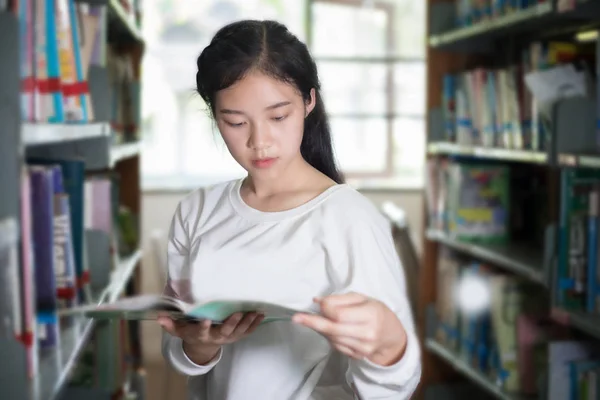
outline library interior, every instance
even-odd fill
[[[172,218],[181,200],[195,189],[245,177],[247,173],[232,157],[196,87],[197,58],[220,28],[243,19],[275,20],[285,25],[307,48],[316,63],[336,160],[347,184],[366,197],[386,221],[401,268],[418,341],[421,372],[418,387],[408,395],[415,399],[464,399],[600,400],[600,75],[600,0],[0,0],[0,361],[0,398],[10,400],[188,400],[187,377],[168,364],[161,350],[162,327],[152,319],[96,319],[75,311],[81,306],[104,306],[135,295],[161,295],[168,280],[168,241]]]

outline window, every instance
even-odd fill
[[[424,6],[420,0],[156,0],[148,2],[144,8],[144,34],[147,39],[147,48],[142,71],[142,124],[144,147],[142,162],[142,180],[145,188],[191,188],[202,184],[243,176],[244,172],[230,156],[206,110],[206,106],[194,90],[196,58],[217,30],[228,22],[244,18],[276,19],[284,23],[302,40],[307,42],[318,63],[325,104],[330,115],[335,151],[341,167],[349,178],[392,181],[402,186],[421,186],[424,154]]]
[[[321,75],[324,101],[330,116],[336,155],[347,177],[371,182],[375,185],[384,181],[403,186],[422,186],[425,138],[424,113],[425,108],[424,15],[424,1],[409,0],[314,0],[311,9],[311,20],[308,40]]]

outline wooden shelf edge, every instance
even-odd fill
[[[134,157],[140,154],[141,150],[141,142],[134,142],[132,143],[128,143],[112,146],[110,153],[110,168],[114,167],[118,162],[126,159]]]
[[[577,154],[572,154],[562,153],[558,155],[558,159],[559,165],[567,167],[579,167],[596,168],[600,168],[600,154],[596,155],[588,154],[589,155]]]
[[[448,142],[434,142],[427,145],[427,150],[428,154],[437,155],[435,154],[445,155],[466,156],[484,159],[488,159],[510,161],[515,161],[538,164],[544,164],[548,162],[548,156],[545,152],[524,150],[481,147],[475,146],[469,146]]]
[[[36,146],[61,143],[71,141],[82,140],[106,136],[110,136],[111,130],[108,123],[97,122],[97,123],[82,124],[68,123],[23,123],[22,128],[22,143],[26,146]]]
[[[551,0],[547,1],[549,2],[534,5],[522,10],[514,12],[486,21],[470,26],[453,29],[447,32],[435,35],[431,35],[428,40],[429,45],[434,48],[438,48],[463,40],[475,37],[484,34],[493,32],[502,28],[506,28],[536,18],[553,13],[553,5]]]
[[[430,351],[448,363],[456,370],[496,398],[503,400],[516,400],[526,399],[528,397],[516,396],[506,393],[500,388],[492,382],[491,378],[473,368],[465,362],[461,360],[460,356],[429,337],[425,342],[425,347]]]
[[[593,315],[579,312],[564,310],[555,306],[551,311],[551,317],[555,322],[575,328],[580,331],[598,339],[600,339],[600,315]]]
[[[483,245],[472,243],[463,242],[450,237],[443,232],[433,229],[427,229],[426,234],[427,239],[441,243],[456,250],[491,263],[506,270],[514,273],[540,285],[546,286],[547,282],[542,266],[532,266],[521,260],[511,258]]]

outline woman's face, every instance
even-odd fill
[[[251,176],[265,178],[276,177],[291,164],[301,159],[300,149],[304,128],[304,119],[314,107],[314,91],[311,91],[311,102],[307,104],[295,87],[258,72],[251,72],[232,86],[218,92],[215,101],[215,115],[218,127],[229,150],[234,158]]]

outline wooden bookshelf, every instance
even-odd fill
[[[94,108],[94,119],[90,122],[70,122],[66,123],[32,122],[24,116],[21,101],[21,71],[19,41],[20,23],[13,11],[0,8],[0,121],[0,190],[3,194],[0,209],[0,269],[6,268],[7,274],[0,274],[0,293],[4,294],[0,307],[0,316],[6,323],[0,330],[0,357],[6,361],[0,369],[0,398],[31,400],[67,400],[85,398],[124,398],[130,379],[138,379],[137,375],[143,374],[139,322],[128,322],[128,340],[125,346],[120,339],[115,361],[127,358],[127,372],[116,378],[117,390],[113,392],[97,383],[69,388],[73,375],[83,361],[81,355],[96,335],[106,335],[106,326],[78,315],[70,315],[63,311],[59,312],[60,337],[58,346],[36,352],[37,367],[33,378],[27,375],[27,355],[25,347],[9,330],[18,324],[16,309],[23,307],[14,295],[14,280],[9,280],[10,273],[14,273],[20,290],[23,283],[34,281],[34,277],[23,275],[22,242],[26,241],[21,218],[22,209],[21,186],[22,171],[26,171],[28,158],[79,159],[85,161],[86,175],[118,176],[118,204],[127,208],[134,217],[132,228],[139,241],[141,203],[139,122],[122,135],[111,116],[113,101],[109,91],[107,58],[90,68],[89,82],[90,98]],[[132,13],[128,12],[120,0],[75,0],[75,4],[83,3],[100,9],[103,47],[112,49],[114,56],[130,59],[134,73],[132,88],[140,87],[140,66],[144,51],[144,44],[139,22],[141,9],[133,7],[137,0],[131,1]],[[136,293],[141,288],[141,252],[139,244],[113,258],[118,250],[106,252],[107,265],[103,266],[107,284],[92,288],[91,302],[97,304],[113,302],[123,295]],[[15,250],[16,261],[8,264],[3,251],[8,245]],[[132,397],[126,397],[143,400],[143,391]],[[132,113],[132,118],[139,120],[139,115]],[[16,240],[8,241],[14,235]],[[97,275],[99,271],[89,271]]]
[[[559,102],[553,110],[552,138],[543,150],[537,151],[464,144],[448,141],[444,132],[443,108],[444,76],[481,67],[503,66],[518,53],[521,47],[534,40],[558,37],[562,40],[574,40],[576,32],[599,28],[596,22],[600,16],[600,1],[573,1],[574,7],[565,11],[559,8],[560,1],[538,2],[527,9],[474,23],[470,26],[456,27],[456,1],[427,0],[428,29],[427,52],[427,134],[426,159],[446,159],[456,162],[487,162],[497,165],[513,165],[545,171],[548,214],[547,226],[559,230],[561,171],[565,166],[600,170],[600,150],[590,153],[595,135],[597,112],[595,99],[569,99]],[[423,208],[424,224],[422,262],[418,282],[417,323],[423,346],[423,369],[422,380],[416,398],[423,398],[428,387],[465,378],[488,392],[493,398],[504,399],[521,398],[505,392],[488,377],[461,360],[458,355],[436,340],[432,330],[431,308],[435,304],[440,291],[437,285],[438,257],[441,248],[449,248],[472,259],[492,265],[505,273],[517,276],[535,284],[550,294],[550,316],[556,323],[566,325],[591,338],[600,339],[600,318],[581,312],[565,311],[556,306],[555,296],[559,234],[550,237],[543,250],[536,250],[525,243],[513,242],[509,245],[487,245],[460,241],[445,232],[429,228],[430,214],[426,195]]]

